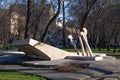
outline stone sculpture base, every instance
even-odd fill
[[[75,56],[68,56],[67,59],[68,59],[81,60],[82,60],[86,61],[84,60],[92,61],[90,60],[94,61],[98,61],[103,60],[103,57],[101,56],[87,57],[83,57]]]

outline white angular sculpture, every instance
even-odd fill
[[[76,30],[80,44],[82,52],[82,56],[93,57],[93,55],[90,47],[88,43],[87,36],[87,29],[85,28],[83,28],[83,31],[77,30]],[[73,38],[72,35],[69,35],[68,37],[70,40],[73,46],[77,52],[78,56],[79,55],[79,51],[76,46],[73,42]]]
[[[24,52],[29,56],[30,56],[42,59],[47,60],[54,60],[63,59],[67,57],[68,56],[76,56],[78,55],[74,53],[70,53],[66,51],[60,49],[49,45],[44,43],[42,43],[33,39],[24,39],[26,40],[21,40],[13,41],[12,45],[16,46],[18,49]]]
[[[82,37],[83,41],[85,44],[85,48],[87,56],[91,56],[92,58],[93,55],[90,47],[88,43],[87,36],[87,29],[85,28],[82,29],[84,30],[80,33]]]
[[[80,53],[78,49],[75,44],[74,44],[72,35],[68,35],[68,39],[69,38],[72,45],[76,51],[79,56]]]

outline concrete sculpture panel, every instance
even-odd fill
[[[21,40],[13,41],[12,45],[16,46],[18,49],[24,52],[29,56],[38,58],[46,60],[54,60],[63,59],[67,57],[68,56],[78,56],[77,53],[70,53],[66,51],[60,49],[49,45],[44,43],[42,43],[36,40],[32,39],[24,39],[26,40]]]

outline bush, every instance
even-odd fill
[[[59,66],[54,70],[62,72],[74,72],[82,70],[88,67],[89,65],[89,63],[83,63],[85,64],[80,63],[82,64],[78,63],[69,63],[61,66]]]
[[[3,45],[0,44],[0,50],[2,50],[3,49]]]

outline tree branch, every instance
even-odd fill
[[[88,15],[92,7],[95,3],[97,0],[92,0],[90,4],[89,4],[87,9],[83,15],[81,20],[80,23],[80,30],[83,28],[86,21]]]
[[[50,27],[50,26],[55,19],[57,18],[60,13],[60,8],[61,10],[60,6],[61,4],[61,0],[58,0],[58,8],[57,12],[52,18],[47,25],[45,30],[41,39],[41,42],[44,42],[46,36]]]

